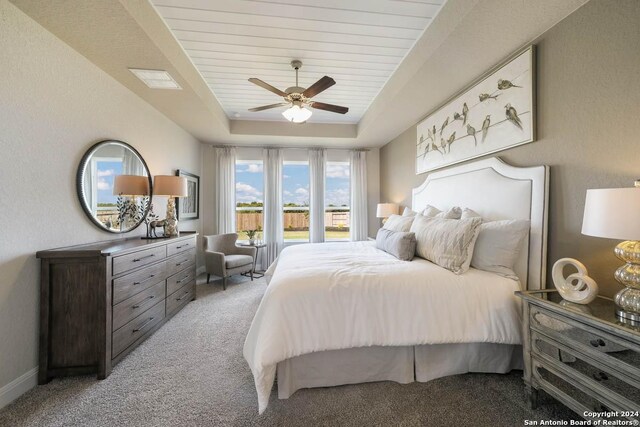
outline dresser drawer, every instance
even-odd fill
[[[160,282],[153,286],[148,288],[132,297],[126,300],[121,302],[113,307],[113,330],[115,331],[157,303],[165,298],[165,282]]]
[[[163,319],[165,315],[165,301],[163,300],[148,310],[132,320],[122,327],[113,333],[112,344],[112,357],[114,358],[125,350],[139,338],[143,336],[155,326],[159,324]]]
[[[551,312],[533,305],[530,310],[530,324],[533,329],[541,332],[568,346],[576,349],[601,363],[624,372],[635,380],[640,382],[640,346],[627,341],[621,338],[614,338],[606,332],[586,325],[558,314]]]
[[[172,256],[176,254],[184,252],[196,248],[196,241],[195,237],[190,239],[189,239],[178,242],[171,243],[167,245],[167,256]]]
[[[534,384],[537,388],[541,388],[579,414],[583,414],[588,411],[592,411],[596,409],[598,405],[598,401],[586,393],[581,385],[552,367],[548,367],[544,362],[534,359],[532,362],[532,371]]]
[[[165,263],[159,263],[131,273],[122,277],[113,280],[113,304],[117,304],[149,287],[154,285],[159,282],[164,281],[166,277],[165,270]]]
[[[167,274],[170,276],[191,266],[195,266],[195,252],[196,254],[195,248],[174,256],[170,258],[165,262]]]
[[[186,269],[171,276],[167,279],[166,286],[166,291],[167,295],[170,295],[186,284],[194,280],[195,280],[195,268],[191,267]]]
[[[167,315],[171,315],[179,310],[195,297],[195,281],[192,281],[176,291],[171,295],[167,297],[166,304],[166,311]]]
[[[628,411],[640,408],[640,384],[623,374],[563,344],[536,332],[532,332],[531,338],[532,344],[532,351],[535,356],[545,360],[547,364],[553,365],[559,370],[565,372],[569,377],[574,378],[610,403],[609,409],[620,411]]]
[[[154,248],[148,249],[129,254],[127,255],[117,256],[113,258],[113,275],[115,276],[122,273],[162,260],[166,258],[166,245]]]

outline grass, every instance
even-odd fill
[[[284,230],[284,240],[309,240],[309,231],[290,231]],[[348,240],[349,238],[349,231],[325,231],[325,240],[335,240],[339,239]],[[238,240],[249,240],[245,233],[239,232],[238,235]]]

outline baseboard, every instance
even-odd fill
[[[0,409],[8,405],[26,392],[37,385],[38,367],[36,367],[7,384],[0,389]]]

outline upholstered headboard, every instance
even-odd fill
[[[523,245],[514,269],[520,280],[524,289],[535,290],[544,288],[546,277],[547,211],[548,207],[548,166],[524,167],[512,167],[495,157],[470,163],[429,174],[424,183],[413,190],[412,209],[419,212],[429,204],[443,210],[456,206],[471,208],[487,220],[516,219],[530,219],[531,225],[528,243]]]

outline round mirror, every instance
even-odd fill
[[[150,208],[152,182],[149,170],[144,160],[134,148],[124,142],[113,140],[106,140],[98,143],[91,147],[83,157],[78,169],[77,178],[77,192],[84,211],[94,224],[106,231],[114,233],[123,233],[133,230],[143,222]]]

